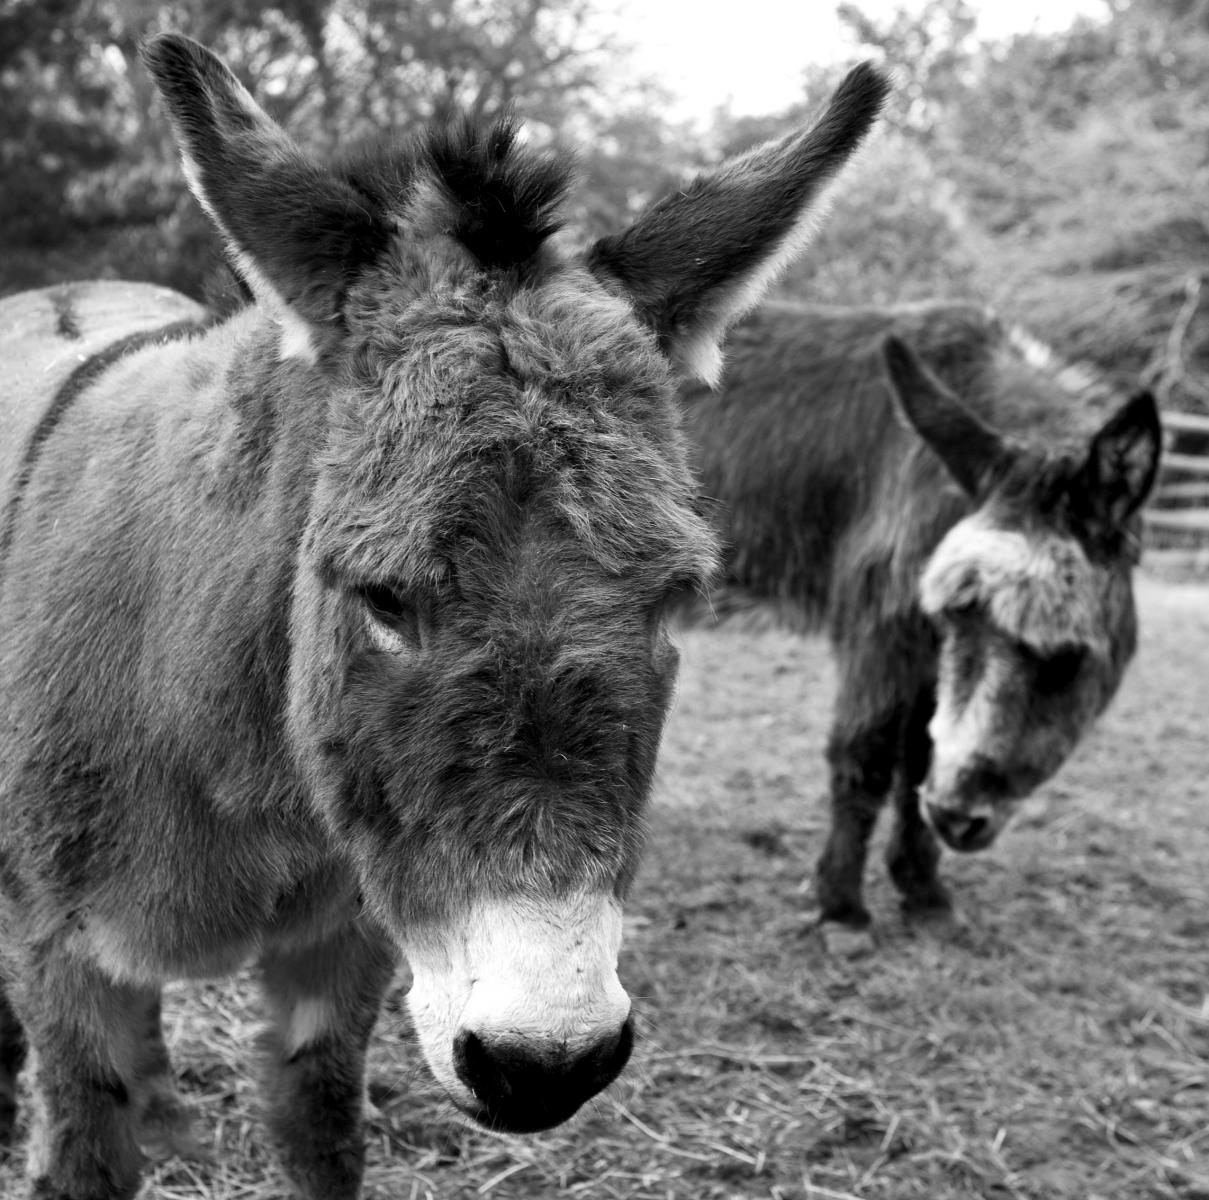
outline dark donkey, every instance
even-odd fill
[[[723,391],[688,390],[685,395],[688,428],[698,443],[705,494],[720,500],[718,520],[730,549],[726,575],[737,602],[772,601],[799,628],[827,627],[837,658],[840,687],[827,753],[831,769],[831,827],[816,878],[828,944],[853,950],[869,945],[862,882],[868,840],[883,800],[893,791],[895,818],[887,865],[909,911],[945,912],[951,902],[937,875],[938,842],[965,852],[990,846],[1020,799],[1055,772],[1112,697],[1135,647],[1136,623],[1131,579],[1138,552],[1136,511],[1153,484],[1160,447],[1159,415],[1149,393],[1123,404],[1086,373],[1055,363],[1042,347],[975,306],[938,303],[888,309],[833,309],[768,303],[734,331]]]
[[[256,303],[208,329],[190,302],[152,286],[91,284],[21,295],[0,306],[6,378],[0,465],[7,489],[0,540],[0,861],[6,1136],[23,1029],[37,1057],[28,1173],[35,1198],[94,1200],[134,1196],[148,1124],[177,1118],[157,1014],[164,979],[219,974],[256,959],[270,1017],[265,1056],[268,1122],[289,1174],[307,1197],[343,1200],[360,1188],[364,1050],[398,951],[414,971],[409,1006],[428,1065],[459,1110],[498,1130],[528,1131],[559,1123],[618,1074],[631,1048],[630,1002],[617,977],[622,900],[635,871],[654,760],[677,664],[662,617],[670,593],[704,586],[717,557],[714,535],[697,510],[675,402],[674,373],[712,371],[722,330],[802,241],[812,205],[873,122],[887,89],[868,66],[851,72],[818,125],[723,166],[577,257],[554,241],[567,167],[517,145],[511,123],[433,131],[414,147],[322,167],[306,158],[213,55],[185,38],[158,38],[144,56],[172,116],[191,187],[224,236]]]

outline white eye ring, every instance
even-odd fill
[[[377,619],[371,613],[365,613],[364,622],[368,640],[377,650],[398,655],[414,649],[408,637]]]

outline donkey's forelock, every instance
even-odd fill
[[[509,114],[486,126],[465,115],[429,131],[410,146],[384,143],[356,152],[333,166],[333,173],[343,178],[378,211],[406,227],[411,237],[448,237],[465,249],[480,267],[499,270],[523,269],[534,261],[544,242],[563,225],[562,205],[574,174],[569,161],[552,153],[537,151],[518,143],[519,123]]]
[[[1101,656],[1109,653],[1109,633],[1103,608],[1109,584],[1106,569],[1091,562],[1076,539],[1051,531],[1000,528],[981,510],[955,525],[941,542],[925,568],[920,585],[921,607],[932,616],[974,605],[985,609],[991,621],[1009,636],[1042,653],[1079,646]]]

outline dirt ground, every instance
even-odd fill
[[[529,1140],[469,1132],[448,1119],[418,1066],[397,1000],[379,1023],[370,1093],[375,1106],[365,1195],[372,1200],[433,1198],[695,1200],[747,1197],[782,1200],[1209,1200],[1209,799],[1205,738],[1209,709],[1209,588],[1142,579],[1143,647],[1115,704],[1092,738],[987,854],[944,859],[965,923],[954,929],[917,929],[903,923],[878,858],[869,871],[869,900],[877,922],[877,953],[851,961],[827,959],[811,919],[808,877],[824,833],[822,756],[834,672],[822,645],[780,632],[696,631],[683,635],[683,684],[665,743],[647,861],[632,903],[621,971],[641,1023],[641,1044],[627,1076],[567,1127]],[[213,1159],[160,1165],[144,1194],[161,1200],[265,1200],[286,1195],[259,1133],[250,1065],[257,1022],[254,992],[246,981],[172,988],[166,1017],[177,1069]],[[0,1196],[18,1194],[12,1166],[0,1170]]]

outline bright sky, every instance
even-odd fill
[[[736,113],[761,114],[781,110],[800,96],[802,71],[810,62],[823,63],[850,56],[853,50],[835,15],[838,0],[621,0],[621,21],[625,38],[636,46],[636,68],[661,80],[680,98],[680,116],[705,118],[717,107],[729,104]],[[980,20],[976,36],[989,40],[1028,30],[1050,31],[1065,28],[1080,14],[1099,16],[1106,10],[1102,0],[971,0]],[[858,7],[873,19],[885,18],[898,8],[921,9],[925,0],[857,0]]]

